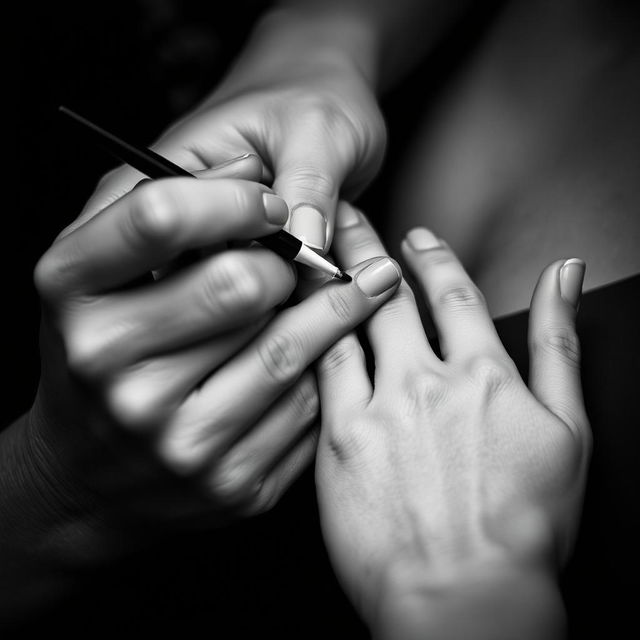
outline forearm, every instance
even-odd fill
[[[98,566],[115,553],[114,537],[105,535],[98,514],[98,509],[88,493],[73,485],[72,480],[56,467],[52,454],[37,433],[34,423],[37,419],[33,410],[22,416],[0,434],[0,590],[3,594],[0,609],[0,618],[20,621],[24,616],[33,615],[53,604],[67,593],[84,573]]]
[[[470,0],[397,0],[393,2],[386,0],[280,0],[276,5],[317,23],[319,19],[324,20],[330,29],[336,29],[336,24],[357,24],[367,36],[370,46],[357,55],[367,59],[359,64],[365,69],[371,69],[369,78],[378,92],[384,91],[396,82],[431,50],[447,30],[472,4]]]
[[[369,622],[373,637],[377,640],[457,639],[526,640],[559,640],[565,637],[566,629],[565,609],[556,579],[544,566],[532,566],[483,564],[438,576],[428,573],[418,578],[397,577],[387,585]]]
[[[385,0],[292,0],[280,0],[260,19],[243,52],[235,62],[222,85],[222,94],[227,90],[231,93],[238,82],[244,85],[259,84],[263,78],[272,78],[282,73],[289,73],[307,58],[314,65],[324,64],[348,67],[362,75],[378,94],[391,86],[426,53],[434,46],[442,34],[471,3],[467,0],[444,2],[440,0],[398,0],[392,3]]]

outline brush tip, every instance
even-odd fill
[[[350,282],[352,281],[352,277],[348,274],[340,270],[338,270],[335,277],[345,282]]]

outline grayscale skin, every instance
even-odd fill
[[[575,319],[586,265],[578,258],[558,259],[545,268],[533,293],[529,325],[530,375],[527,387],[499,339],[483,296],[446,243],[422,226],[408,232],[401,249],[418,286],[415,293],[406,285],[366,323],[366,337],[373,356],[373,380],[363,358],[363,348],[354,334],[341,339],[321,357],[317,370],[323,419],[315,469],[323,534],[337,577],[375,639],[456,638],[563,638],[566,631],[565,613],[557,576],[571,554],[579,520],[591,450],[591,433],[582,398]],[[335,249],[337,257],[359,246],[357,259],[384,251],[384,246],[360,213],[339,211]],[[425,297],[438,331],[441,356],[436,355],[427,339],[415,298]]]
[[[544,637],[561,636],[565,622],[554,576],[572,547],[590,441],[577,381],[579,351],[573,320],[586,258],[588,287],[606,283],[639,269],[634,159],[637,51],[598,19],[601,4],[512,2],[480,49],[449,86],[431,120],[417,125],[415,152],[401,169],[386,244],[392,256],[402,240],[402,254],[431,306],[441,335],[452,344],[440,365],[429,351],[406,283],[398,284],[397,263],[375,260],[387,250],[361,215],[354,219],[339,198],[355,199],[382,167],[387,131],[377,98],[432,49],[439,36],[470,3],[368,0],[278,2],[261,20],[224,80],[199,106],[168,128],[152,147],[189,171],[204,171],[237,157],[199,197],[183,199],[182,185],[140,184],[141,175],[126,166],[106,175],[83,211],[40,262],[35,278],[44,302],[42,383],[34,408],[0,435],[3,541],[13,582],[11,611],[32,611],[80,567],[107,562],[133,542],[126,525],[141,518],[176,526],[205,526],[268,508],[315,457],[318,433],[314,426],[320,400],[328,413],[320,439],[318,479],[326,541],[346,591],[377,637],[388,637],[399,620],[407,621],[406,637],[445,630],[470,635],[452,624],[469,620],[478,638],[483,624],[501,623],[492,597],[511,596],[502,628]],[[291,308],[286,305],[297,283],[292,268],[265,251],[214,253],[188,286],[171,289],[172,278],[160,278],[165,296],[142,296],[117,279],[150,268],[161,274],[165,257],[203,233],[200,197],[219,202],[226,188],[252,235],[275,228],[265,222],[262,194],[283,197],[291,214],[282,225],[322,254],[330,251],[355,279],[322,289]],[[488,317],[524,308],[539,277],[532,308],[530,335],[533,363],[530,389],[524,386],[488,328]],[[152,212],[133,246],[149,258],[128,274],[118,241],[101,271],[92,249],[104,247],[107,213],[122,211],[123,203]],[[361,354],[352,336],[337,340],[383,305],[367,326],[380,372],[372,391],[362,376]],[[183,222],[195,235],[167,226],[163,203],[177,195],[194,215]],[[398,332],[410,338],[420,359],[397,361],[386,346]],[[412,547],[383,524],[409,515]],[[477,461],[463,471],[445,464],[451,447]],[[332,377],[359,392],[340,404],[331,392]],[[338,340],[320,366],[321,400],[309,364]],[[485,423],[463,413],[469,396],[488,416]],[[380,508],[362,512],[353,496],[358,488]],[[477,331],[486,350],[477,358],[464,342]],[[432,593],[447,594],[448,608],[423,607]],[[506,435],[490,442],[462,437],[468,431]],[[505,528],[503,515],[515,511],[527,527]],[[453,274],[457,285],[444,299],[436,290]],[[356,398],[365,399],[358,418],[344,426]],[[590,120],[577,119],[584,96],[589,96]],[[529,407],[527,417],[508,415],[508,407]],[[477,486],[486,487],[492,500],[477,502]],[[349,540],[339,518],[363,536]],[[373,263],[373,289],[360,277]],[[404,385],[409,366],[422,384]],[[429,247],[433,232],[450,243]],[[283,342],[269,331],[282,329],[291,340]],[[426,500],[433,508],[427,513],[413,506]],[[453,538],[463,554],[444,548]],[[10,517],[19,518],[22,529],[12,529]],[[450,538],[454,522],[464,534]],[[86,267],[86,280],[72,281]]]
[[[100,566],[136,549],[153,532],[218,526],[270,509],[314,458],[318,432],[318,397],[312,363],[337,339],[354,328],[394,294],[402,277],[397,263],[385,256],[368,258],[348,269],[352,282],[331,281],[295,305],[288,302],[297,282],[293,265],[249,240],[281,229],[289,212],[285,202],[256,180],[256,158],[243,158],[199,176],[146,180],[90,217],[81,217],[62,232],[38,262],[34,275],[43,310],[40,346],[42,362],[40,385],[31,410],[0,434],[2,546],[3,616],[19,618],[54,602],[76,579],[76,572]],[[174,257],[187,250],[202,250],[202,259],[187,267],[172,269]]]

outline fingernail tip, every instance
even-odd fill
[[[583,259],[575,257],[574,258],[570,258],[564,261],[563,266],[562,264],[563,267],[567,266],[571,264],[575,264],[584,267],[586,267],[586,263]]]

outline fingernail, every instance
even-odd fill
[[[263,192],[262,197],[266,219],[271,223],[277,225],[283,225],[288,220],[289,214],[289,210],[285,200],[274,194],[267,192]]]
[[[559,274],[560,292],[563,299],[570,304],[577,310],[581,296],[586,265],[583,260],[577,258],[573,258],[566,261],[561,268]]]
[[[441,246],[441,244],[437,237],[429,230],[423,227],[417,227],[408,232],[406,236],[406,239],[410,246],[415,251],[423,251],[433,249]]]
[[[311,248],[321,251],[324,250],[326,235],[326,221],[324,215],[317,209],[309,205],[299,205],[291,211],[290,232]]]
[[[338,208],[338,214],[336,220],[336,227],[342,229],[352,227],[358,225],[360,221],[360,217],[358,211],[351,206],[346,204],[343,205]]]
[[[368,297],[375,297],[381,294],[392,286],[397,283],[401,275],[395,264],[387,258],[382,258],[366,267],[355,276],[355,282],[362,292]]]
[[[246,153],[242,155],[228,160],[218,164],[215,164],[211,169],[217,169],[224,168],[242,160],[246,159],[253,154],[249,153]]]

